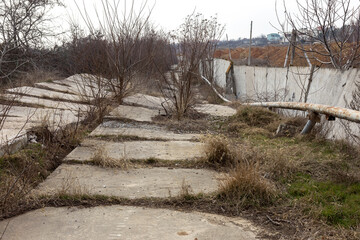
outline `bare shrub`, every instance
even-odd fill
[[[79,5],[77,5],[82,17],[86,24],[90,34],[99,33],[104,41],[103,47],[102,51],[106,53],[106,60],[102,62],[107,64],[106,69],[109,69],[104,76],[108,79],[106,85],[114,95],[117,102],[121,103],[123,98],[133,91],[136,86],[135,77],[139,76],[141,73],[145,73],[149,70],[149,66],[152,62],[153,54],[153,46],[152,42],[156,34],[149,22],[151,11],[147,12],[147,6],[145,1],[136,12],[134,8],[134,2],[133,0],[129,11],[126,10],[121,15],[120,5],[120,1],[101,0],[101,9],[105,17],[103,18],[98,17],[96,20],[99,26],[98,30],[84,5],[82,10]],[[148,76],[146,74],[140,76]]]
[[[46,38],[55,35],[53,29],[49,26],[49,22],[53,19],[49,15],[49,10],[56,6],[62,5],[60,0],[43,0],[31,1],[13,0],[9,1],[5,0],[0,0],[0,17],[1,21],[0,28],[0,38],[1,42],[0,51],[0,80],[3,82],[9,82],[15,74],[33,67],[36,56],[33,55],[34,49],[39,49],[44,46],[44,42]]]
[[[284,7],[284,21],[279,23],[281,26],[281,30],[288,39],[289,35],[285,32],[289,24],[291,29],[292,28],[297,37],[302,39],[300,41],[310,43],[310,47],[305,47],[301,44],[297,44],[293,43],[294,46],[304,52],[309,54],[312,59],[321,64],[328,64],[337,69],[343,70],[347,70],[359,63],[360,33],[359,28],[360,20],[359,5],[352,6],[355,1],[349,0],[307,0],[303,2],[297,1],[297,7],[298,13],[289,10],[286,6],[285,1],[283,1]]]
[[[176,60],[167,64],[169,65],[176,61],[177,65],[167,67],[172,70],[163,73],[163,69],[159,69],[160,76],[160,87],[163,95],[170,103],[166,111],[180,119],[188,113],[191,107],[195,103],[193,84],[197,82],[202,81],[201,76],[204,71],[213,74],[204,66],[208,66],[208,62],[212,63],[214,53],[218,40],[221,36],[224,28],[218,23],[216,18],[205,19],[201,14],[193,13],[187,17],[179,29],[170,34],[168,42],[170,43],[168,49],[169,53],[165,56],[173,56]]]
[[[104,117],[109,111],[112,104],[113,103],[112,98],[113,97],[107,85],[108,79],[103,78],[101,75],[79,74],[76,83],[77,87],[80,94],[79,96],[81,101],[88,104],[86,110],[86,117],[87,121],[93,122],[98,124],[102,122]]]
[[[360,142],[360,126],[358,126],[356,131],[356,127],[353,126],[356,124],[351,124],[350,122],[343,120],[341,120],[341,124],[347,135],[350,141],[359,144]],[[352,93],[352,98],[349,104],[345,98],[346,106],[354,110],[359,111],[360,111],[360,82],[356,82],[355,85],[355,89]]]

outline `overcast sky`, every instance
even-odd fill
[[[148,0],[148,6],[153,9],[151,20],[157,26],[167,31],[175,29],[181,24],[186,16],[194,11],[202,13],[207,17],[217,15],[218,21],[226,26],[226,33],[230,39],[236,39],[240,37],[249,37],[251,19],[253,22],[253,37],[263,34],[267,34],[277,32],[271,25],[279,26],[276,16],[275,7],[275,0],[216,0],[218,1],[210,0]],[[74,0],[63,0],[66,5],[66,9],[55,9],[56,14],[61,16],[61,24],[63,28],[67,27],[66,22],[71,18],[77,20],[81,20],[78,13]],[[100,4],[101,0],[84,0],[85,4],[90,14],[96,18],[94,11],[95,7],[101,12]],[[289,9],[293,9],[296,5],[296,0],[286,0]],[[281,14],[282,0],[278,0],[278,9]],[[75,0],[79,5],[83,6],[83,0]],[[135,0],[135,4],[140,4],[143,0]]]

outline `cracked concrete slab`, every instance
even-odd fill
[[[152,118],[164,113],[160,110],[150,109],[142,107],[120,105],[111,112],[110,113],[110,117],[122,118],[136,121],[141,122],[152,122]]]
[[[73,103],[69,102],[55,101],[47,99],[38,98],[38,97],[21,96],[17,101],[20,102],[30,104],[38,105],[39,107],[43,107],[61,109],[65,109],[74,111],[78,111],[78,110],[86,112],[89,108],[89,106],[84,104]],[[9,94],[4,95],[11,98],[15,95]]]
[[[64,188],[68,194],[81,191],[85,194],[113,196],[132,199],[150,197],[166,198],[173,196],[178,196],[183,190],[187,190],[191,193],[197,194],[202,193],[209,193],[217,191],[219,182],[224,176],[213,171],[201,169],[179,169],[157,168],[146,168],[122,170],[121,169],[105,168],[87,165],[72,165],[62,164],[42,183],[37,188],[34,193],[39,195],[52,195],[64,191]]]
[[[226,117],[232,116],[236,114],[236,110],[230,107],[221,105],[211,104],[198,104],[194,107],[196,111],[206,114],[209,114],[213,116]]]
[[[156,97],[148,95],[138,93],[128,97],[124,98],[123,102],[126,104],[133,105],[154,109],[158,109],[163,110],[163,108],[161,104],[166,104],[166,100],[162,97]]]
[[[137,123],[139,124],[126,123],[122,123],[117,121],[109,121],[103,123],[96,128],[90,135],[94,137],[99,136],[130,136],[143,138],[148,139],[176,140],[187,141],[185,140],[194,141],[198,140],[204,135],[198,134],[179,134],[169,131],[162,127],[155,125]]]
[[[36,240],[61,239],[74,240],[105,239],[140,240],[147,239],[151,240],[166,239],[201,240],[205,239],[210,240],[224,239],[231,240],[237,240],[241,239],[252,240],[258,239],[255,234],[260,231],[248,221],[241,218],[232,218],[209,214],[195,212],[191,213],[187,213],[164,209],[154,209],[114,205],[89,208],[66,207],[60,208],[43,208],[0,222],[0,233],[6,231],[3,236],[3,240],[15,240],[19,239]]]
[[[66,92],[70,94],[77,94],[79,93],[75,91],[70,87],[66,85],[61,84],[60,85],[61,81],[55,82],[55,81],[53,82],[45,82],[35,83],[35,86],[39,88],[50,89],[54,90],[52,91]]]
[[[77,113],[72,111],[59,109],[48,109],[46,108],[42,109],[14,106],[10,110],[6,119],[2,128],[0,132],[0,145],[12,139],[20,134],[22,134],[34,126],[38,126],[42,124],[46,124],[51,129],[53,129],[73,123],[83,119],[81,116],[79,120],[77,114]]]
[[[83,100],[81,96],[72,94],[68,94],[55,91],[48,90],[40,88],[32,87],[19,87],[17,88],[7,89],[7,92],[12,93],[25,93],[25,94],[40,98],[47,98],[63,100],[68,101],[72,101],[74,102]]]
[[[157,141],[146,141],[112,142],[102,140],[86,139],[81,145],[73,150],[63,161],[91,161],[95,154],[100,151],[104,156],[118,160],[128,159],[139,160],[145,160],[150,158],[154,158],[162,160],[193,160],[198,159],[204,156],[204,144],[199,142],[179,141],[169,141],[165,142]]]

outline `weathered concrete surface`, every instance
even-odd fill
[[[162,103],[166,105],[166,101],[164,98],[160,97],[156,97],[148,95],[142,94],[134,94],[134,95],[124,98],[123,102],[126,104],[133,105],[154,109],[158,109],[163,110]]]
[[[62,100],[69,101],[74,101],[74,102],[83,100],[81,96],[73,94],[68,94],[55,91],[48,90],[40,88],[28,87],[16,87],[18,88],[7,89],[7,92],[12,93],[24,93],[28,95],[40,98],[49,98]]]
[[[20,98],[16,100],[23,103],[38,105],[39,107],[43,107],[61,109],[65,109],[74,111],[78,111],[80,108],[80,111],[86,111],[90,108],[89,107],[88,105],[75,103],[59,101],[55,101],[47,99],[44,99],[36,97],[23,96]],[[15,95],[10,94],[6,94],[6,96],[11,97]]]
[[[204,155],[204,144],[199,142],[177,141],[170,141],[166,142],[156,141],[145,141],[123,142],[111,142],[107,141],[90,139],[84,141],[81,145],[72,151],[64,160],[67,161],[71,160],[82,161],[91,161],[96,152],[101,151],[104,156],[111,158],[120,160],[124,159],[145,160],[150,158],[154,158],[162,160],[191,160],[203,157]]]
[[[160,110],[150,109],[141,107],[127,106],[121,105],[116,108],[110,113],[110,116],[119,118],[123,118],[137,121],[142,122],[151,122],[153,117],[155,117],[164,113]]]
[[[209,114],[213,116],[227,117],[232,116],[236,114],[236,110],[230,107],[221,105],[209,104],[199,104],[195,106],[195,110],[202,113]]]
[[[7,226],[6,232],[4,233],[3,240],[16,240],[20,239],[29,240],[67,239],[68,240],[108,239],[139,240],[147,239],[152,240],[166,239],[201,240],[216,240],[220,239],[233,240],[253,240],[257,239],[255,233],[259,230],[246,221],[240,218],[230,218],[208,214],[200,213],[186,213],[163,209],[151,209],[134,207],[116,206],[97,207],[91,208],[45,208],[30,212],[20,216],[0,222],[0,232],[3,232]]]
[[[78,94],[78,92],[74,91],[74,89],[67,85],[63,84],[61,84],[61,81],[57,81],[59,82],[45,82],[35,83],[35,85],[37,88],[52,89],[54,91],[65,92],[71,94]]]
[[[139,123],[135,124],[131,123],[124,123],[116,121],[109,121],[103,123],[96,128],[89,136],[131,136],[143,138],[148,139],[177,140],[185,141],[188,140],[198,140],[204,135],[198,134],[179,134],[169,131],[162,127],[155,125]]]
[[[219,182],[224,176],[213,171],[201,169],[179,169],[157,168],[151,168],[131,169],[125,170],[85,165],[72,165],[62,164],[47,178],[45,182],[41,183],[35,193],[40,194],[50,195],[58,193],[66,189],[68,193],[73,193],[81,189],[86,194],[96,195],[97,194],[109,196],[114,196],[133,199],[137,198],[154,197],[166,198],[172,196],[178,196],[184,188],[195,194],[202,193],[208,193],[215,192],[218,188]]]
[[[80,121],[84,118],[82,116],[78,117],[76,112],[67,110],[59,109],[46,109],[48,108],[40,109],[15,106],[10,109],[8,114],[9,116],[4,123],[3,127],[0,132],[0,146],[6,142],[12,139],[17,136],[25,134],[26,131],[35,126],[38,126],[42,124],[47,125],[51,129],[62,127],[75,122]]]
[[[18,131],[15,135],[13,132],[7,133],[7,129],[1,131],[0,138],[1,136],[0,143],[0,157],[6,154],[7,153],[13,153],[19,150],[25,146],[27,146],[26,145],[28,141],[27,135],[25,131]]]
[[[93,75],[87,74],[77,74],[60,81],[54,81],[54,83],[61,84],[69,87],[71,92],[85,96],[91,97],[100,92],[103,94],[108,94],[107,87],[106,88],[108,80],[103,78],[99,78]],[[98,86],[99,83],[100,89]]]

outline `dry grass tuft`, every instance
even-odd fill
[[[232,167],[236,166],[236,159],[231,149],[231,145],[230,141],[226,137],[219,135],[217,136],[212,136],[205,138],[205,151],[206,155],[205,162],[209,164],[214,167]]]
[[[193,192],[193,190],[189,184],[184,180],[186,179],[183,179],[181,186],[180,193],[179,191],[179,196],[182,198],[187,198],[191,196],[192,196]]]
[[[58,191],[57,194],[59,196],[64,195],[68,195],[79,196],[89,194],[89,190],[86,186],[82,185],[76,177],[74,177],[73,173],[69,172],[63,180],[61,187]]]
[[[238,208],[243,208],[253,206],[257,207],[270,205],[275,201],[278,195],[276,188],[270,181],[266,179],[262,176],[260,171],[258,165],[252,164],[239,164],[230,174],[228,178],[221,184],[220,191],[218,196],[222,199],[230,202]]]
[[[242,122],[252,127],[265,127],[270,124],[274,122],[276,122],[280,119],[279,115],[265,108],[257,107],[244,106],[240,106],[237,110],[236,114],[230,118],[230,121],[235,121]]]
[[[121,159],[115,159],[108,156],[104,149],[105,148],[100,147],[98,148],[97,148],[91,160],[94,164],[102,167],[109,168],[113,168],[128,169],[129,167],[129,163],[126,159],[125,157]]]

